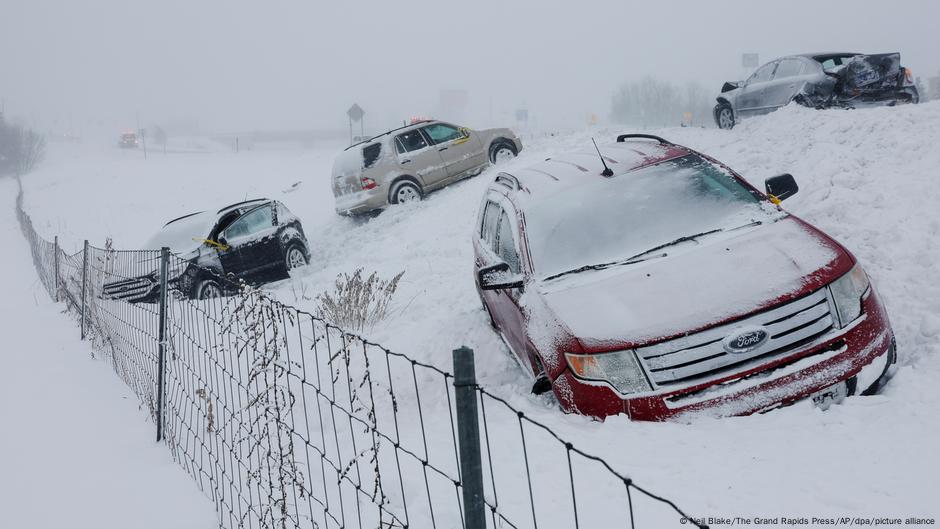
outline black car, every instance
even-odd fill
[[[184,216],[170,221],[147,245],[148,249],[170,248],[173,255],[168,271],[168,283],[171,289],[188,298],[205,299],[222,296],[230,292],[233,277],[256,285],[287,278],[290,270],[308,264],[310,256],[308,243],[299,220],[279,201],[267,199],[258,199],[230,205],[217,211],[205,211]],[[156,302],[159,297],[159,262],[151,266],[153,271],[145,275],[104,284],[102,292],[103,298],[124,300],[130,302]]]
[[[900,66],[900,53],[875,54],[871,55],[852,53],[818,53],[791,56],[777,59],[761,66],[746,81],[726,82],[723,86],[714,109],[714,119],[719,128],[730,129],[743,118],[767,113],[792,102],[815,108],[843,107],[852,108],[868,105],[892,105],[898,103],[918,103],[919,97],[910,69]]]

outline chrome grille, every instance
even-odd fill
[[[152,291],[156,284],[153,280],[147,277],[138,277],[104,284],[102,288],[102,297],[109,299],[123,300],[133,302],[147,297]]]
[[[680,383],[731,372],[756,360],[779,356],[814,340],[832,330],[834,323],[827,294],[827,289],[823,288],[807,296],[742,320],[703,331],[692,335],[637,349],[638,354],[651,380],[658,386]],[[728,353],[723,346],[723,340],[740,330],[751,327],[761,327],[769,333],[769,339],[756,349],[743,353]]]

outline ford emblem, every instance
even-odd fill
[[[766,329],[759,327],[750,327],[737,330],[725,338],[722,342],[723,349],[728,353],[733,354],[744,354],[755,350],[763,345],[769,340],[770,336]]]

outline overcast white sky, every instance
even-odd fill
[[[138,112],[143,125],[195,118],[205,130],[226,131],[252,129],[341,129],[346,126],[345,110],[355,101],[365,107],[367,128],[391,125],[407,116],[434,113],[441,89],[467,89],[473,114],[469,122],[510,121],[513,109],[524,107],[541,123],[578,125],[591,113],[607,117],[612,93],[620,82],[649,75],[678,82],[696,80],[717,92],[721,82],[742,77],[741,52],[758,52],[762,62],[781,55],[814,51],[901,52],[902,63],[924,78],[940,74],[940,2],[933,0],[850,1],[788,0],[784,2],[663,0],[627,1],[546,0],[460,1],[162,0],[0,0],[0,92],[8,113],[57,132],[95,122],[131,126]]]

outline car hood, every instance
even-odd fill
[[[188,254],[200,248],[214,226],[217,219],[215,214],[207,212],[200,212],[177,219],[167,224],[144,244],[145,249],[158,250],[163,247],[169,247],[172,252],[178,254]]]
[[[708,238],[665,249],[669,256],[630,265],[574,275],[537,285],[548,308],[572,336],[588,348],[631,346],[697,331],[737,318],[802,295],[831,282],[852,266],[852,258],[833,241],[810,226],[792,216],[745,231],[717,234]]]

